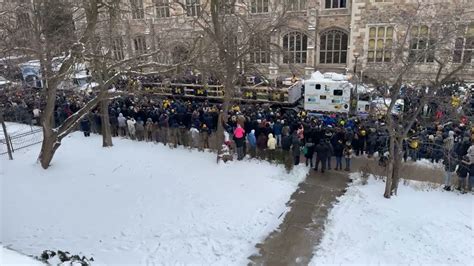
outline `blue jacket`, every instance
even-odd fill
[[[256,139],[255,134],[251,132],[251,134],[250,132],[247,136],[247,139],[249,143],[250,146],[252,147],[256,147]]]
[[[282,133],[282,128],[283,128],[282,124],[277,122],[277,124],[276,122],[273,126],[273,132],[275,136],[277,135],[281,135]]]

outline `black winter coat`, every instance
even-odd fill
[[[321,143],[316,146],[315,151],[316,152],[318,157],[322,159],[323,158],[327,158],[329,155],[329,148],[326,143]]]
[[[283,136],[281,142],[282,149],[286,151],[289,151],[291,147],[292,141],[292,140],[291,136]]]
[[[338,157],[342,157],[343,155],[344,145],[342,143],[336,142],[333,146],[334,156]]]

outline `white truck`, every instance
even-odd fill
[[[304,109],[308,111],[323,112],[334,112],[345,113],[349,112],[350,105],[351,90],[354,86],[347,80],[347,76],[335,73],[327,73],[323,74],[318,71],[311,75],[310,79],[304,80]]]

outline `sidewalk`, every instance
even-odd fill
[[[336,198],[344,193],[349,181],[347,172],[332,170],[322,174],[311,169],[305,181],[301,183],[298,188],[291,197],[290,203],[291,211],[287,213],[283,221],[278,230],[270,234],[264,242],[256,245],[260,253],[249,258],[251,261],[250,265],[270,265],[274,266],[285,265],[307,265],[312,257],[314,247],[318,243],[322,236],[324,229],[324,225],[327,216]]]
[[[271,233],[263,242],[256,245],[259,250],[259,254],[251,256],[249,265],[269,265],[273,266],[302,265],[307,265],[312,257],[314,249],[321,239],[324,231],[324,225],[330,210],[338,197],[346,191],[347,186],[350,181],[348,177],[349,172],[332,170],[322,174],[311,169],[304,182],[300,183],[299,187],[293,194],[289,202],[291,209],[286,215],[282,223],[277,230]],[[438,183],[442,183],[443,174],[442,169],[436,168],[423,167],[410,162],[402,163],[401,174],[402,178],[414,180],[428,181]],[[353,158],[352,172],[356,172],[364,170],[377,175],[385,175],[385,169],[379,166],[377,160],[363,157]]]

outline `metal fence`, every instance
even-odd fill
[[[7,134],[7,136],[3,136],[0,140],[0,155],[4,155],[8,153],[7,145],[9,144],[12,150],[12,152],[38,144],[42,142],[42,128],[33,128],[29,131],[23,132],[18,132],[11,135]]]

